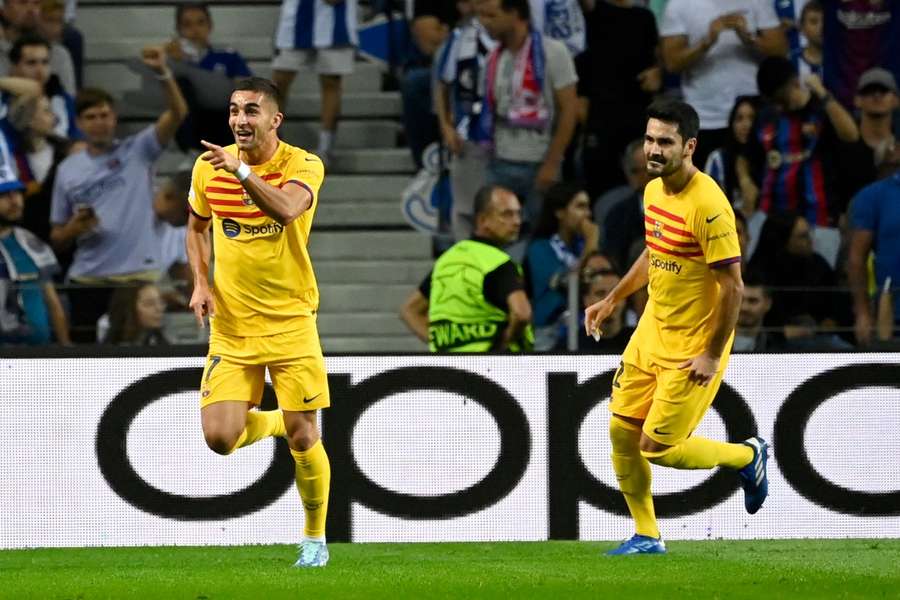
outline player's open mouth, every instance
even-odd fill
[[[240,132],[240,131],[235,133],[236,137],[239,141],[246,141],[250,140],[253,136],[252,132]]]

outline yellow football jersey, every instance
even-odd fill
[[[234,175],[214,168],[209,163],[198,158],[194,166],[189,200],[192,211],[200,218],[212,219],[213,241],[215,256],[213,271],[214,316],[211,320],[212,330],[244,337],[271,335],[300,328],[299,320],[314,314],[318,308],[319,294],[307,246],[319,190],[324,177],[324,167],[319,157],[281,141],[273,157],[264,164],[250,166],[252,171],[271,185],[281,187],[292,181],[308,189],[313,197],[312,207],[285,227],[260,211]],[[235,144],[224,149],[235,156],[238,152]]]
[[[660,178],[653,179],[646,187],[644,194],[645,240],[649,258],[649,301],[623,357],[624,361],[640,366],[653,364],[670,368],[705,351],[711,334],[719,288],[713,268],[741,261],[740,248],[736,230],[734,213],[727,199],[713,179],[698,171],[678,195],[666,195]]]

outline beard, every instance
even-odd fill
[[[17,225],[21,222],[21,215],[15,219],[10,219],[3,215],[0,215],[0,227],[9,227]]]

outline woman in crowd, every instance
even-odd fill
[[[758,194],[758,187],[755,182],[759,175],[759,170],[752,162],[751,157],[755,154],[750,151],[750,142],[759,102],[757,96],[740,96],[736,100],[729,117],[728,136],[725,145],[711,152],[707,159],[704,171],[717,182],[736,209],[743,209],[745,197],[751,206],[755,206]]]
[[[144,346],[165,345],[169,343],[162,331],[163,316],[165,304],[159,289],[152,283],[119,288],[113,293],[108,314],[109,320],[109,329],[104,342],[119,345],[140,345]]]
[[[567,307],[565,287],[568,273],[579,272],[584,258],[594,253],[599,246],[599,228],[591,219],[589,196],[582,185],[570,182],[560,182],[549,188],[544,199],[541,215],[526,251],[525,264],[526,278],[533,309],[533,324],[535,328],[535,350],[550,350],[557,344],[559,333],[558,319]]]

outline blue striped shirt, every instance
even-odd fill
[[[283,0],[276,35],[275,44],[277,49],[317,49],[343,47],[354,47],[358,45],[357,24],[357,0],[345,0],[333,5],[323,0]]]

